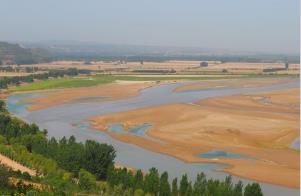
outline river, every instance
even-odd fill
[[[220,179],[224,179],[227,174],[222,172],[214,171],[227,166],[218,164],[193,164],[184,162],[170,156],[146,150],[135,145],[124,143],[114,139],[102,132],[95,130],[89,126],[89,118],[93,116],[131,110],[141,108],[176,103],[190,103],[197,100],[205,99],[211,97],[231,95],[245,93],[252,93],[256,92],[299,87],[299,80],[293,79],[286,83],[276,84],[258,87],[232,88],[217,88],[179,92],[175,92],[174,89],[186,83],[165,84],[153,87],[142,90],[138,96],[116,101],[93,102],[78,102],[60,105],[42,110],[34,111],[28,111],[25,107],[31,103],[20,103],[17,101],[25,97],[39,96],[40,93],[15,94],[8,97],[8,107],[10,112],[28,122],[33,122],[37,124],[42,128],[47,129],[49,137],[60,138],[64,136],[68,137],[74,135],[78,141],[84,141],[89,139],[112,144],[117,152],[116,163],[135,168],[139,168],[145,171],[152,167],[156,167],[160,171],[167,171],[170,178],[179,177],[186,172],[192,181],[195,179],[197,173],[203,172],[209,177]],[[265,183],[260,183],[264,194],[268,196],[282,195],[291,196],[299,195],[299,190]],[[245,183],[251,182],[249,180],[233,176],[234,182],[241,180]]]

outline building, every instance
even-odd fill
[[[200,65],[200,67],[208,67],[208,62],[201,62]]]

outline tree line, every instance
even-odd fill
[[[33,74],[25,76],[4,77],[1,77],[0,80],[0,89],[4,89],[8,88],[9,85],[19,85],[24,82],[25,83],[31,83],[35,81],[36,80],[46,80],[50,78],[57,78],[67,76],[76,76],[80,74],[89,74],[92,72],[89,70],[83,70],[75,68],[69,68],[65,70],[49,70],[47,73]]]
[[[227,176],[224,181],[217,180],[211,179],[207,179],[204,173],[198,174],[195,182],[189,181],[187,174],[184,174],[178,182],[178,178],[174,178],[170,184],[168,173],[164,172],[160,175],[156,168],[152,168],[144,175],[141,170],[134,172],[125,168],[119,169],[114,168],[110,168],[107,181],[111,188],[112,186],[111,192],[112,194],[117,193],[123,195],[120,193],[127,193],[127,195],[138,195],[173,196],[263,196],[259,183],[255,183],[249,184],[244,188],[242,182],[238,181],[235,185],[232,181],[232,176]]]

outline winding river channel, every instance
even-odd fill
[[[226,165],[217,164],[187,163],[170,156],[146,150],[137,146],[118,141],[112,138],[105,133],[96,130],[90,127],[88,119],[93,116],[131,110],[146,107],[158,106],[158,105],[178,103],[190,103],[199,100],[211,97],[231,95],[245,93],[252,93],[256,92],[299,87],[299,80],[293,78],[290,82],[258,87],[232,88],[217,88],[176,92],[173,89],[188,83],[164,84],[142,90],[138,96],[116,101],[90,102],[78,102],[60,105],[37,111],[27,111],[25,107],[31,103],[20,103],[19,100],[26,97],[39,96],[39,93],[35,93],[15,94],[8,97],[8,107],[10,112],[23,119],[28,122],[33,122],[48,130],[48,136],[58,138],[74,135],[78,141],[84,141],[89,139],[112,144],[117,152],[116,162],[122,165],[141,169],[145,171],[152,167],[156,167],[161,171],[168,171],[170,178],[179,177],[186,172],[192,180],[196,177],[197,173],[203,172],[209,177],[220,179],[224,179],[227,174],[216,170],[226,167]],[[264,194],[269,196],[280,195],[299,195],[299,190],[265,183],[260,183],[262,187]],[[233,181],[241,180],[245,183],[251,182],[249,180],[233,176]]]

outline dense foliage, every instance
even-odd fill
[[[164,196],[252,196],[263,196],[259,184],[255,183],[249,184],[243,189],[242,181],[240,181],[235,184],[233,184],[231,176],[226,177],[224,181],[210,179],[206,179],[205,173],[201,173],[197,175],[197,178],[194,183],[188,180],[188,178],[186,174],[182,176],[179,182],[177,178],[174,178],[171,184],[168,178],[168,173],[164,172],[160,175],[156,168],[152,168],[144,176],[141,170],[134,172],[130,171],[125,168],[121,169],[111,168],[107,180],[109,184],[112,189],[110,190],[113,195],[116,191],[125,192],[131,193],[128,195],[135,195],[136,192],[140,193],[136,195],[144,195],[146,194]]]

